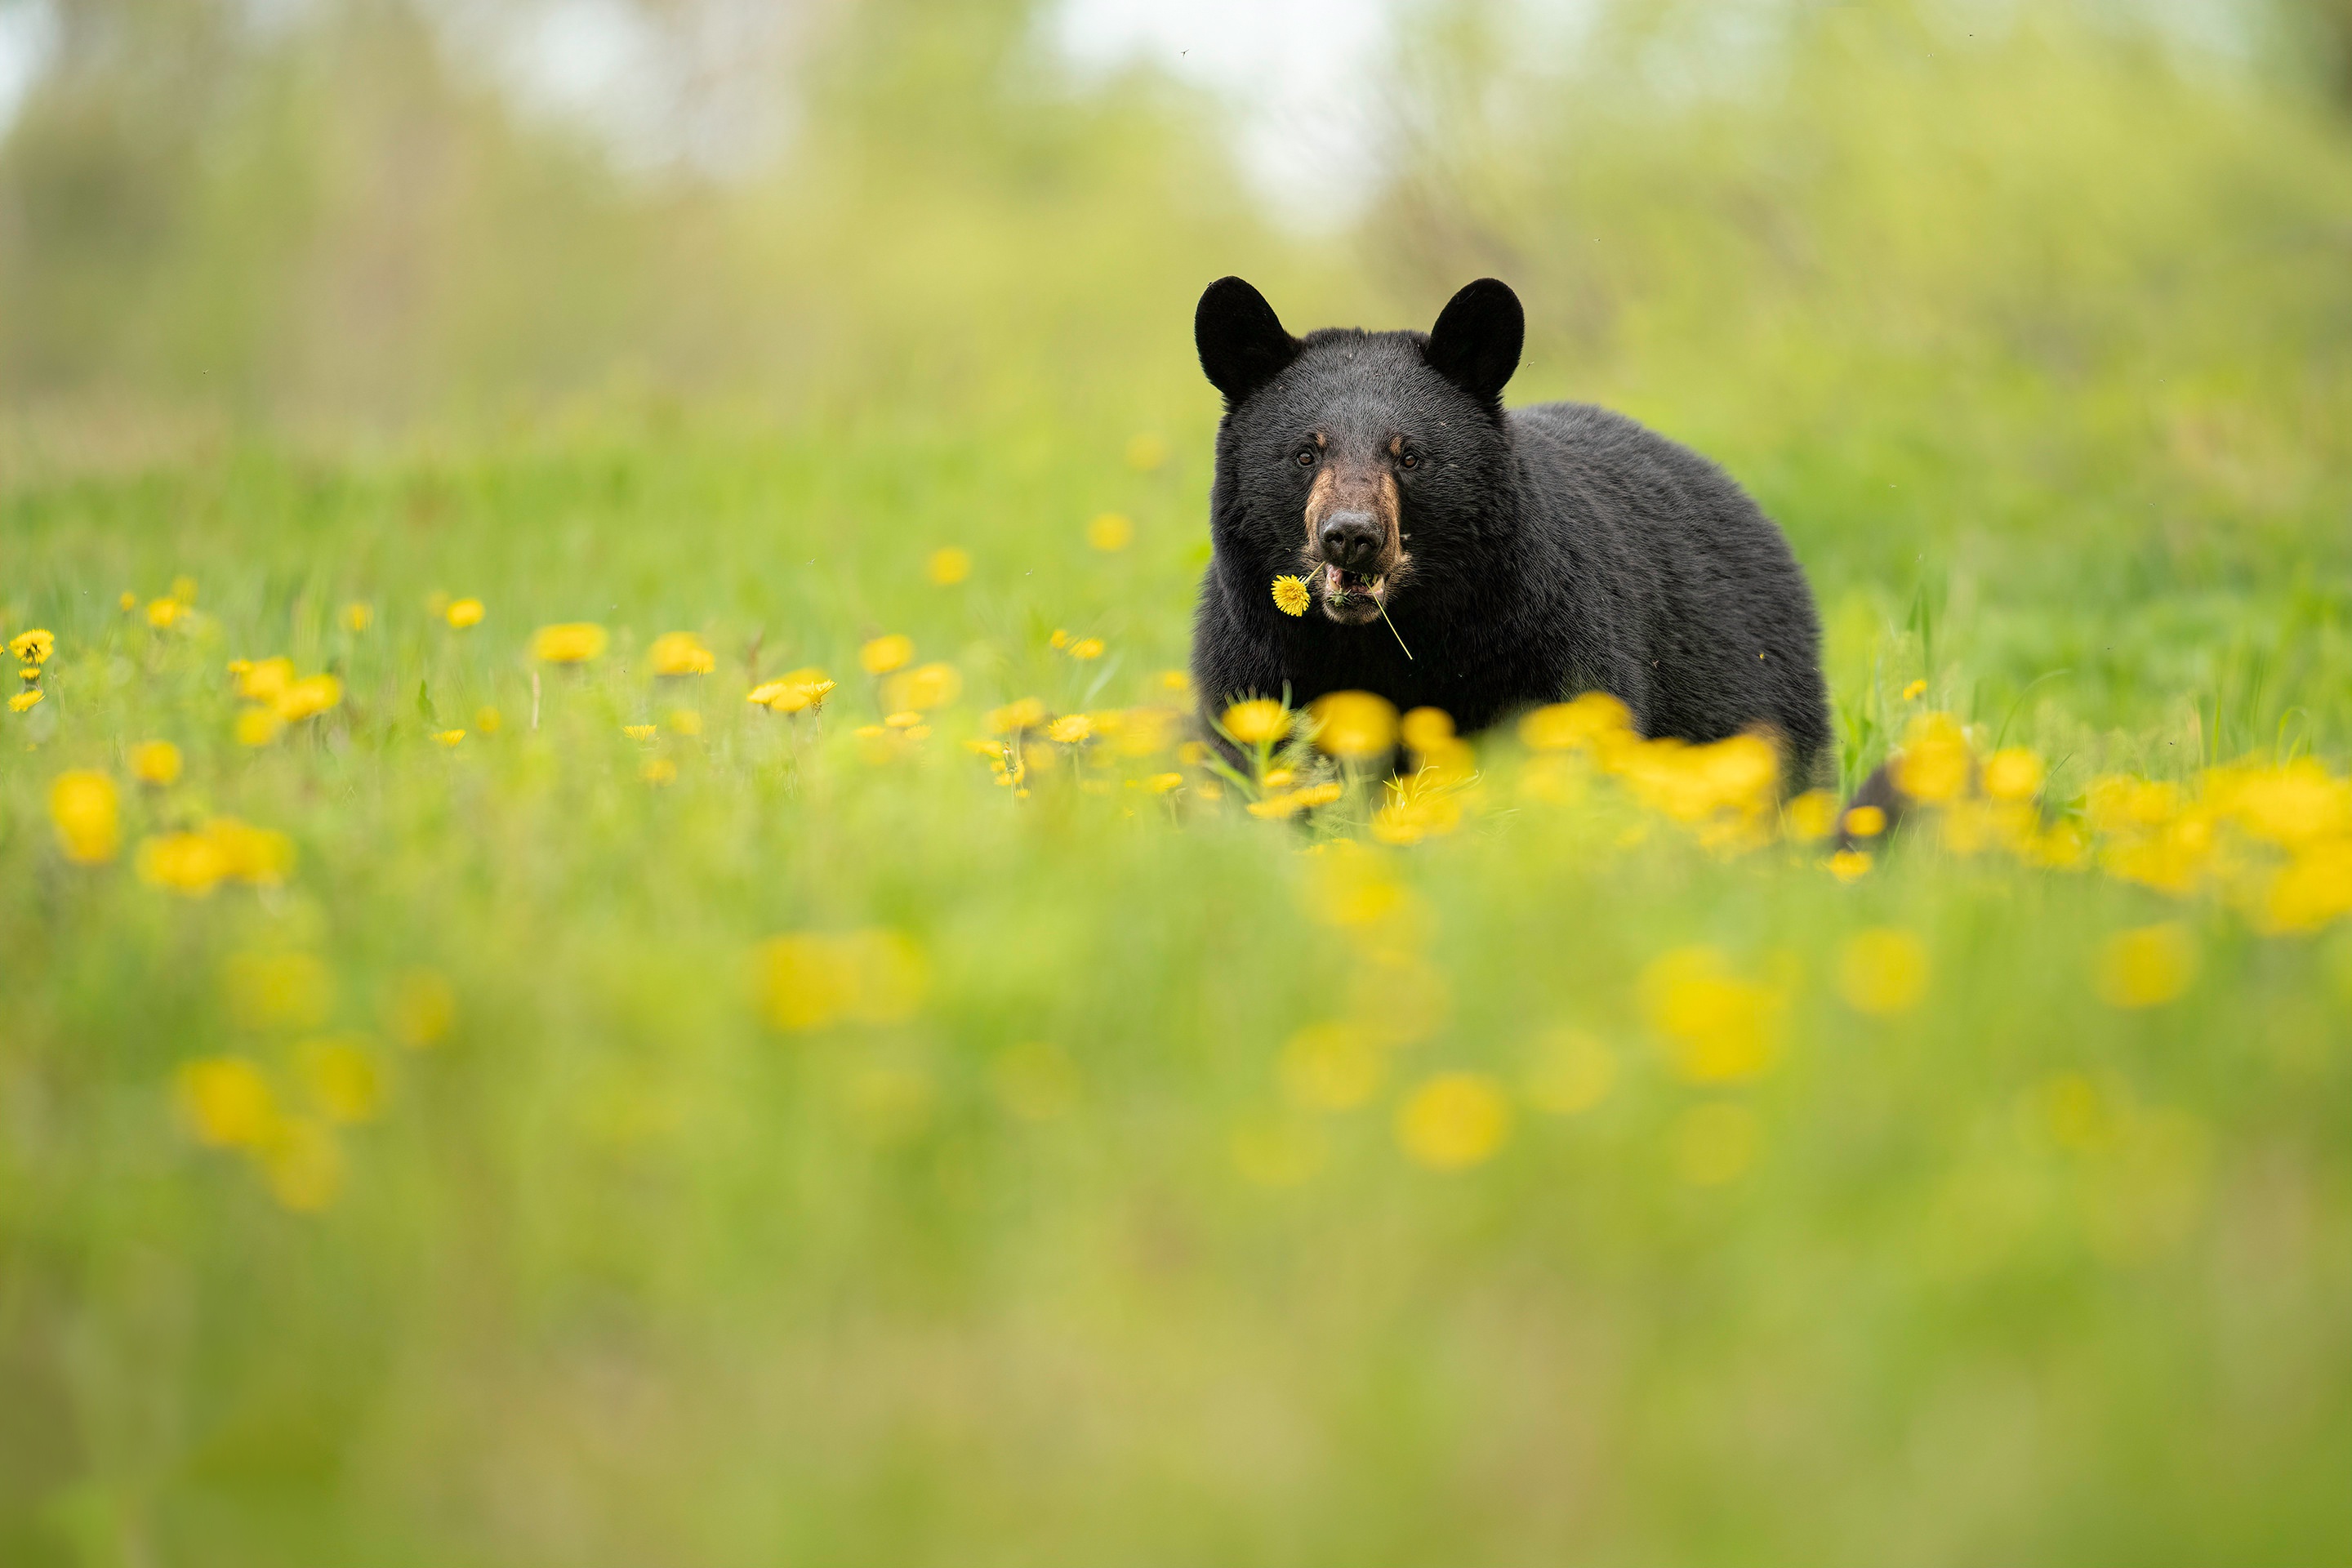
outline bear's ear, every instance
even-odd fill
[[[1466,285],[1447,303],[1432,331],[1423,354],[1427,364],[1483,403],[1497,406],[1502,390],[1517,367],[1526,329],[1522,306],[1512,289],[1501,281],[1487,277]]]
[[[1303,345],[1285,331],[1271,306],[1253,286],[1233,275],[1211,284],[1200,300],[1195,315],[1196,345],[1205,375],[1223,395],[1229,410],[1237,406],[1296,359]]]

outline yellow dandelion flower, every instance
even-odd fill
[[[158,740],[140,743],[131,748],[128,759],[131,772],[142,783],[160,788],[169,787],[178,780],[183,771],[183,757],[179,748],[171,742]]]
[[[1850,883],[1858,879],[1872,869],[1873,857],[1866,851],[1848,849],[1840,851],[1831,856],[1827,864],[1830,870],[1840,881]]]
[[[41,667],[34,665],[25,665],[19,670],[20,679],[27,684],[38,682],[42,675]]]
[[[1395,1133],[1404,1152],[1416,1163],[1434,1171],[1464,1170],[1491,1159],[1507,1141],[1511,1125],[1511,1106],[1501,1086],[1486,1074],[1451,1071],[1433,1077],[1415,1089],[1399,1106]]]
[[[2027,801],[2040,792],[2047,775],[2042,759],[2028,748],[2008,748],[1994,752],[1985,763],[1982,781],[1985,793],[1993,799],[2006,801]]]
[[[1618,1072],[1616,1056],[1605,1043],[1577,1028],[1559,1028],[1539,1037],[1529,1056],[1524,1080],[1525,1098],[1536,1108],[1556,1115],[1576,1115],[1592,1108],[1605,1099],[1614,1085]]]
[[[579,664],[593,660],[604,655],[609,641],[605,628],[594,623],[561,623],[540,627],[534,632],[530,645],[530,657],[541,662],[553,664]],[[452,606],[453,616],[457,606]]]
[[[1624,703],[1607,693],[1595,691],[1585,693],[1570,701],[1538,709],[1522,719],[1518,730],[1522,742],[1538,752],[1555,752],[1593,747],[1632,736],[1632,714]]]
[[[649,662],[655,674],[663,677],[680,677],[710,673],[715,668],[715,655],[694,633],[680,631],[665,634],[656,638],[649,650]]]
[[[121,847],[118,791],[111,778],[93,770],[73,770],[57,775],[49,791],[49,812],[59,847],[68,858],[81,864],[99,864],[113,860]]]
[[[1907,702],[1918,700],[1927,691],[1927,682],[1924,679],[1914,680],[1906,686],[1902,693],[1902,700]]]
[[[1233,739],[1243,744],[1263,744],[1279,741],[1290,731],[1293,717],[1281,702],[1268,699],[1254,699],[1231,705],[1223,712],[1223,727]]]
[[[1280,789],[1292,784],[1296,776],[1293,770],[1285,768],[1268,771],[1260,782],[1268,789]]]
[[[1647,965],[1639,979],[1638,991],[1648,1024],[1665,1045],[1677,1074],[1693,1083],[1724,1083],[1756,1078],[1769,1069],[1780,1056],[1789,997],[1780,987],[1740,978],[1731,971],[1724,955],[1716,949],[1697,945],[1671,951]]]
[[[1914,1009],[1926,994],[1931,971],[1926,944],[1914,932],[1892,928],[1872,928],[1856,933],[1842,947],[1837,972],[1839,993],[1857,1011],[1874,1016],[1895,1016]]]
[[[1326,752],[1347,760],[1362,761],[1386,755],[1394,746],[1398,731],[1397,710],[1387,700],[1370,692],[1350,690],[1329,693],[1315,700],[1308,710],[1317,725],[1314,740],[1317,747]]]
[[[988,716],[988,723],[992,733],[1013,734],[1043,726],[1046,720],[1046,710],[1043,702],[1036,697],[1021,699],[992,710]]]
[[[201,1142],[216,1147],[258,1148],[269,1141],[278,1125],[275,1100],[266,1077],[256,1063],[242,1057],[218,1057],[184,1062],[176,1072],[176,1084],[181,1112],[191,1131]]]
[[[133,591],[126,589],[119,595],[118,604],[121,610],[127,613],[136,608],[139,603],[137,595]]]
[[[229,668],[236,677],[238,696],[261,703],[274,703],[295,680],[293,661],[282,655],[256,661],[234,660]]]
[[[902,1022],[915,1014],[928,985],[928,965],[919,948],[903,933],[888,931],[864,931],[839,937],[803,932],[776,937],[762,945],[757,956],[759,986],[765,1016],[777,1028],[798,1032],[824,1027],[838,1021],[883,1024]]]
[[[1874,805],[1862,805],[1851,808],[1844,815],[1843,822],[1845,832],[1854,838],[1873,838],[1883,833],[1888,824],[1884,809]]]
[[[2095,972],[2095,986],[2103,1000],[2118,1008],[2139,1009],[2168,1004],[2184,994],[2196,975],[2199,955],[2190,931],[2179,922],[2166,922],[2119,932],[2101,947]]]
[[[1330,804],[1339,800],[1344,793],[1344,787],[1337,782],[1326,782],[1322,784],[1299,788],[1293,793],[1291,798],[1301,808],[1312,808]]]
[[[47,629],[35,628],[23,632],[11,638],[7,645],[10,653],[20,661],[37,666],[44,664],[53,655],[55,647],[55,635]]]
[[[187,613],[186,607],[176,600],[169,597],[153,599],[146,605],[145,616],[150,626],[160,630],[168,628]]]
[[[954,702],[961,693],[963,682],[960,672],[953,665],[934,661],[892,676],[885,684],[885,700],[892,709],[922,712],[933,712]]]
[[[1071,635],[1066,628],[1057,628],[1049,635],[1049,646],[1056,649],[1066,648],[1071,641]]]
[[[433,732],[432,738],[442,746],[453,748],[459,744],[466,737],[467,732],[464,729],[447,729]]]
[[[222,875],[258,886],[281,885],[294,866],[295,849],[292,840],[284,833],[255,827],[232,817],[215,817],[204,825],[203,837],[215,849]]]
[[[1456,727],[1449,713],[1435,707],[1423,706],[1413,709],[1403,715],[1400,724],[1400,731],[1404,743],[1415,752],[1424,754],[1446,750],[1456,738]]]
[[[342,691],[341,682],[333,675],[319,674],[293,681],[279,693],[274,703],[274,711],[280,720],[291,724],[330,710],[341,704]]]
[[[1065,715],[1055,720],[1047,728],[1048,738],[1058,743],[1071,745],[1082,744],[1092,736],[1093,727],[1088,716],[1081,713]]]
[[[1105,511],[1092,519],[1087,526],[1087,537],[1088,544],[1097,551],[1113,552],[1126,549],[1132,541],[1134,531],[1132,521],[1121,513]]]
[[[363,602],[352,602],[344,605],[341,611],[341,620],[346,629],[354,634],[366,632],[372,626],[374,613],[372,605]]]
[[[651,724],[623,725],[623,733],[634,741],[642,742],[653,740],[657,733],[657,726]]]
[[[284,727],[284,722],[274,710],[265,707],[254,706],[242,709],[236,717],[233,733],[237,743],[249,747],[266,746],[275,741]]]
[[[10,698],[8,705],[12,711],[21,713],[30,710],[43,701],[46,694],[41,689],[36,689],[22,692]]]
[[[409,969],[397,977],[385,1005],[385,1017],[392,1037],[411,1049],[425,1049],[438,1044],[449,1035],[457,1019],[457,999],[454,988],[445,977],[432,969]]]
[[[972,568],[972,557],[969,552],[959,547],[946,546],[933,551],[927,561],[927,575],[933,584],[942,586],[955,585],[967,579]]]
[[[1180,773],[1170,772],[1152,775],[1142,781],[1142,787],[1153,794],[1164,795],[1182,787],[1183,778]]]
[[[1276,606],[1282,613],[1295,617],[1302,616],[1312,600],[1306,583],[1298,576],[1286,574],[1275,576],[1272,581],[1272,596]]]
[[[1302,807],[1297,795],[1286,793],[1271,795],[1260,801],[1249,804],[1245,808],[1250,815],[1264,819],[1283,819],[1294,815]]]
[[[640,771],[642,779],[646,783],[656,785],[666,785],[675,782],[678,773],[677,763],[669,758],[656,758],[646,760]]]
[[[1155,434],[1140,433],[1131,437],[1125,448],[1125,459],[1130,468],[1139,472],[1149,472],[1158,469],[1167,459],[1170,451],[1165,441]]]
[[[1947,713],[1929,713],[1915,718],[1906,733],[1903,750],[1891,760],[1890,769],[1895,784],[1912,798],[1937,805],[1956,798],[1967,789],[1970,770],[1970,754],[1961,726]]]
[[[884,675],[901,668],[909,663],[914,657],[915,646],[911,638],[902,634],[891,634],[875,638],[863,645],[860,654],[861,666],[871,675]]]
[[[141,879],[150,884],[192,897],[205,897],[231,872],[228,859],[221,846],[207,834],[184,832],[147,838],[139,847],[136,868]]]
[[[1162,689],[1172,697],[1181,700],[1188,698],[1192,689],[1192,681],[1188,672],[1177,668],[1162,671],[1158,679]]]
[[[295,1065],[315,1107],[328,1122],[350,1125],[367,1122],[379,1117],[387,1093],[384,1075],[363,1039],[356,1037],[331,1037],[300,1041],[293,1050]]]
[[[1300,1029],[1284,1045],[1277,1061],[1277,1074],[1286,1097],[1304,1109],[1330,1111],[1348,1110],[1365,1104],[1378,1092],[1387,1074],[1388,1060],[1380,1044],[1362,1032],[1337,1023],[1320,1023]]]
[[[474,729],[483,736],[496,735],[502,726],[502,715],[496,707],[485,706],[478,709],[474,717]]]
[[[1074,660],[1088,661],[1100,658],[1107,649],[1104,640],[1095,637],[1073,641],[1066,651]]]
[[[479,598],[467,597],[449,602],[442,612],[442,616],[447,626],[454,629],[464,630],[478,625],[485,618],[486,607]]]
[[[1811,790],[1790,801],[1784,810],[1784,825],[1789,837],[1801,842],[1814,842],[1828,837],[1835,828],[1838,814],[1837,796],[1829,790]]]
[[[1684,1181],[1698,1186],[1722,1185],[1738,1178],[1752,1167],[1762,1147],[1762,1120],[1753,1109],[1735,1102],[1720,1101],[1695,1106],[1678,1117],[1672,1131],[1671,1150],[1674,1167]]]
[[[886,728],[905,731],[911,731],[923,726],[923,716],[919,711],[905,710],[887,714],[883,721]]]

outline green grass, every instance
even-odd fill
[[[199,1563],[2320,1562],[2352,1548],[2352,928],[2264,937],[2228,900],[1911,846],[1849,886],[1793,847],[1718,857],[1598,788],[1565,808],[1522,799],[1508,736],[1459,833],[1372,854],[1403,900],[1370,926],[1326,918],[1316,831],[1120,787],[1166,758],[1087,770],[1039,750],[1022,801],[959,746],[997,702],[1034,694],[1056,710],[1165,700],[1203,551],[1205,428],[1171,426],[1165,468],[1129,470],[1122,430],[1014,424],[950,437],[845,429],[757,438],[692,421],[361,458],[257,444],[115,475],[28,466],[0,495],[0,630],[54,629],[47,701],[6,721],[0,798],[0,1561]],[[2229,508],[2137,472],[2138,446],[2072,437],[2053,489],[1970,437],[1745,427],[1662,395],[1642,411],[1724,456],[1786,521],[1822,591],[1851,772],[1931,704],[2043,751],[2062,804],[2106,769],[2173,776],[2280,740],[2343,763],[2352,711],[2343,537],[2325,476],[2252,530],[2148,526],[2141,497]],[[183,1063],[247,1056],[299,1107],[302,1037],[356,1033],[390,1085],[381,1117],[335,1134],[346,1177],[323,1213],[281,1207],[257,1161],[197,1142],[174,1098]],[[1728,1087],[1685,1082],[1639,1001],[1644,966],[1695,943],[1785,996],[1784,1047],[1769,1073]],[[790,1033],[764,1021],[756,954],[772,935],[902,931],[929,972],[910,1017]],[[291,835],[299,858],[286,884],[182,897],[133,874],[138,840],[221,814]],[[852,731],[883,713],[856,649],[886,630],[960,668],[966,690],[908,759],[869,763]],[[1437,1173],[1400,1151],[1397,1109],[1425,1078],[1488,1073],[1513,1095],[1510,1136],[1487,1162]],[[1278,1054],[1301,1026],[1328,1020],[1395,1041],[1370,1103],[1324,1114],[1286,1100]],[[281,654],[343,679],[342,706],[264,749],[236,746],[228,659]],[[2092,982],[2109,936],[2164,921],[2187,928],[2200,968],[2179,1001],[2121,1011]],[[1892,1019],[1856,1012],[1836,982],[1843,942],[1873,925],[1916,931],[1933,969],[1925,1003]],[[47,820],[50,780],[74,767],[123,781],[126,847],[111,865],[69,865]],[[1614,1086],[1579,1115],[1547,1114],[1524,1093],[1531,1050],[1563,1026],[1605,1043]],[[234,955],[310,953],[333,979],[322,1016],[239,1020]],[[1696,1107],[1748,1107],[1762,1142],[1734,1180],[1687,1180]],[[748,708],[749,678],[815,662],[841,680],[820,724]],[[429,1049],[395,1044],[401,977],[423,967],[454,988],[455,1028]],[[613,628],[604,659],[531,686],[530,628],[576,619]],[[674,628],[709,641],[715,674],[657,683],[642,651]],[[160,634],[115,602],[197,581],[199,616]],[[131,785],[125,747],[161,737],[187,756],[169,791]],[[1089,551],[1083,525],[1105,508],[1137,520],[1131,549]],[[426,616],[432,594],[481,596],[486,621],[460,634]],[[923,562],[944,543],[974,552],[970,581],[935,586]],[[1054,650],[1058,627],[1108,642],[1094,664]],[[625,736],[692,706],[700,735]]]

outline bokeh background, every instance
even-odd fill
[[[143,1564],[2329,1562],[2352,1548],[2352,10],[2344,0],[0,0],[0,637],[53,637],[0,732],[0,1563]],[[1722,460],[1785,526],[1820,595],[1848,784],[1909,733],[2032,748],[2048,771],[2023,858],[1922,828],[1843,879],[1769,827],[1712,842],[1498,733],[1442,831],[1373,847],[1370,778],[1312,823],[1260,821],[1172,748],[1217,413],[1189,337],[1199,289],[1229,271],[1256,281],[1291,325],[1422,325],[1478,274],[1518,289],[1531,336],[1511,397],[1604,400]],[[761,970],[778,935],[928,979],[824,1010]],[[1028,797],[986,773],[1019,699],[1102,729],[1031,750]],[[929,674],[920,736],[886,731],[889,636]],[[796,666],[834,673],[825,709],[788,718],[742,698]],[[292,714],[228,663],[277,658],[326,695]],[[534,657],[534,626],[598,626],[584,668]],[[157,860],[232,834],[261,864]],[[649,668],[661,633],[686,633],[704,674]],[[1691,1067],[1715,1033],[1747,1053],[1736,1074]],[[236,1131],[235,1089],[277,1096]]]

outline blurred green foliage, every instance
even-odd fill
[[[955,743],[1018,696],[1063,710],[1165,700],[1202,561],[1213,400],[1191,360],[1190,307],[1209,278],[1248,274],[1293,325],[1422,323],[1470,275],[1508,277],[1532,312],[1517,399],[1602,398],[1720,458],[1786,525],[1822,595],[1850,778],[1932,705],[2041,751],[2062,804],[2116,770],[2176,780],[2249,750],[2347,756],[2352,711],[2352,137],[2324,81],[2324,8],[2242,14],[2240,49],[2118,6],[1605,5],[1572,27],[1495,4],[1408,9],[1367,94],[1384,131],[1348,228],[1302,232],[1244,193],[1219,103],[1140,70],[1088,85],[1051,61],[1034,6],[892,0],[816,8],[767,69],[793,112],[775,157],[727,174],[618,168],[586,132],[517,110],[442,12],[384,0],[271,9],[202,0],[79,0],[0,159],[0,634],[51,628],[58,649],[0,756],[0,1563],[276,1563],[2326,1561],[2352,1543],[2352,1174],[2345,1125],[2352,931],[2260,938],[2228,901],[1918,850],[1847,887],[1784,850],[1727,860],[1612,813],[1517,805],[1508,742],[1488,748],[1495,796],[1462,832],[1380,862],[1403,893],[1384,924],[1333,922],[1297,828],[1079,789],[1075,762],[1016,806]],[[359,1040],[388,1088],[326,1213],[287,1213],[250,1161],[192,1139],[175,1076],[191,1059],[246,1056],[295,1104],[320,1031]],[[1640,999],[1645,966],[1701,942],[1788,999],[1781,1064],[1726,1092],[1678,1079]],[[929,970],[912,1016],[782,1034],[761,1017],[758,944],[781,931],[901,931]],[[190,901],[135,876],[136,843],[225,814],[292,837],[290,878]],[[1442,1175],[1402,1157],[1393,1123],[1412,1084],[1456,1069],[1509,1085],[1517,1120],[1492,1163]],[[890,631],[963,673],[919,758],[875,765],[850,731],[886,710],[856,650]],[[1335,1018],[1402,1036],[1368,1106],[1312,1115],[1285,1096],[1284,1042]],[[226,661],[279,654],[343,683],[331,720],[246,748]],[[2177,1003],[2120,1011],[2094,980],[2114,932],[2179,921],[2200,963]],[[1882,925],[1916,933],[1932,963],[1924,1003],[1887,1018],[1840,994],[1846,942]],[[68,767],[120,780],[128,843],[105,867],[61,858],[47,793]],[[1602,1042],[1615,1087],[1575,1116],[1540,1111],[1529,1075],[1560,1026]],[[239,1000],[244,954],[320,963],[325,1013],[300,1024]],[[821,727],[745,709],[746,686],[805,663],[842,681]],[[604,664],[532,675],[530,627],[607,625]],[[415,970],[447,982],[455,1023],[430,1049],[396,1044]],[[1695,1181],[1691,1141],[1710,1126],[1761,1139],[1739,1180]],[[683,685],[643,668],[654,635],[689,628],[719,665]],[[186,759],[168,789],[133,785],[131,746],[165,739]],[[159,630],[143,607],[185,573],[197,611]],[[1102,510],[1135,520],[1130,548],[1087,547]],[[467,632],[427,612],[452,595],[488,606]],[[972,552],[961,584],[927,576],[940,546]],[[1056,650],[1056,627],[1108,644],[1099,662]]]

